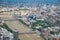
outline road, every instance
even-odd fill
[[[29,28],[18,21],[6,21],[6,23],[11,29],[15,30],[15,29],[20,32],[27,32],[31,31]],[[43,38],[36,34],[22,34],[24,35],[19,35],[19,38],[22,40],[43,40]]]

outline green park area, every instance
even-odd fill
[[[33,23],[32,22],[32,27],[30,28],[35,29],[36,26],[41,26],[41,28],[44,28],[51,27],[51,23],[50,23],[46,20],[42,21],[44,20],[39,20],[37,21]]]
[[[2,27],[1,25],[1,27],[12,33],[13,31],[13,30],[9,28],[7,24],[4,23]]]
[[[44,20],[39,20],[37,21],[32,23],[31,26],[32,29],[36,29],[34,28],[39,25],[40,26],[43,28],[51,27],[51,23],[50,23],[46,20],[42,21]],[[23,20],[19,19],[20,22],[27,26],[30,26],[23,21]]]
[[[25,23],[22,19],[19,19],[19,22],[23,23],[24,25],[29,26],[29,25]]]

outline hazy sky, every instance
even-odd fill
[[[6,2],[9,3],[43,3],[46,4],[44,3],[49,4],[60,4],[60,0],[0,0],[0,3]]]

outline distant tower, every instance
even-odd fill
[[[19,32],[15,30],[13,31],[14,39],[12,40],[18,40],[20,38],[18,36]]]

